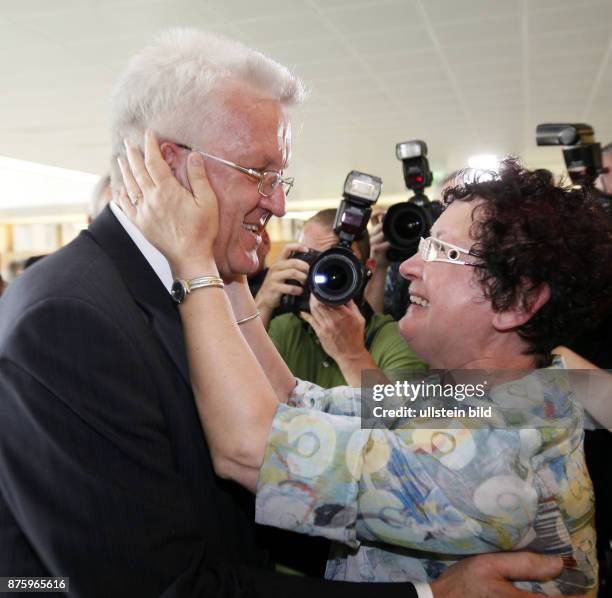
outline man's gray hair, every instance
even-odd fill
[[[212,91],[230,83],[241,83],[285,105],[302,103],[306,93],[303,82],[282,65],[237,41],[215,34],[187,28],[175,28],[162,33],[155,42],[142,50],[131,59],[113,91],[111,105],[111,170],[114,189],[121,178],[116,161],[117,156],[124,154],[123,139],[127,138],[140,147],[146,127],[152,128],[163,138],[176,140],[189,145],[196,145],[194,119],[202,120],[213,108],[205,102]]]
[[[612,153],[612,142],[611,142],[602,147],[602,154],[607,154]]]

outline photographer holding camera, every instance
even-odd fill
[[[310,380],[323,387],[330,387],[347,384],[360,387],[362,370],[385,369],[421,370],[427,366],[416,356],[400,336],[397,324],[391,317],[375,313],[367,302],[358,297],[344,305],[332,306],[324,304],[311,294],[309,302],[310,312],[287,313],[272,319],[268,329],[270,337],[293,374],[300,378]],[[305,261],[288,257],[292,251],[307,249],[323,252],[337,245],[339,239],[333,228],[336,212],[335,208],[319,211],[306,222],[300,236],[300,245],[290,244],[284,251],[285,258],[271,268],[257,298],[276,295],[277,306],[282,292],[297,297],[304,293],[303,287],[280,281],[280,276],[289,277],[305,285],[310,265]],[[367,267],[371,267],[369,237],[366,229],[358,242],[354,241],[351,246],[353,253]],[[263,305],[256,300],[261,311]]]
[[[291,285],[286,280],[295,280],[303,284],[307,279],[309,264],[302,260],[291,257],[294,252],[308,250],[298,243],[289,243],[282,250],[277,260],[267,271],[264,279],[256,293],[254,293],[255,302],[260,313],[262,322],[267,329],[280,308],[281,298],[285,295],[302,295],[302,286]]]

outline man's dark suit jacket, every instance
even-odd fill
[[[71,595],[87,598],[101,597],[288,596],[414,596],[410,584],[346,584],[279,576],[267,570],[267,557],[256,542],[252,497],[236,485],[215,476],[192,396],[179,314],[165,288],[109,208],[71,244],[28,269],[7,291],[0,302],[0,576],[69,576]]]

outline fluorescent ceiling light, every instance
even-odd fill
[[[0,156],[0,209],[12,209],[29,207],[74,204],[86,205],[89,201],[92,190],[99,178],[97,175],[74,170],[67,169],[6,157]]]
[[[499,165],[499,159],[496,155],[490,154],[484,154],[480,155],[473,156],[468,159],[468,167],[479,170],[492,170],[496,171]]]

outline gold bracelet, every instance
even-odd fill
[[[253,314],[237,321],[236,320],[236,324],[240,325],[256,318],[261,316],[259,309]]]
[[[188,283],[190,290],[194,290],[198,288],[203,288],[209,286],[213,286],[223,288],[224,284],[222,278],[215,276],[203,276],[194,278],[189,280]]]

